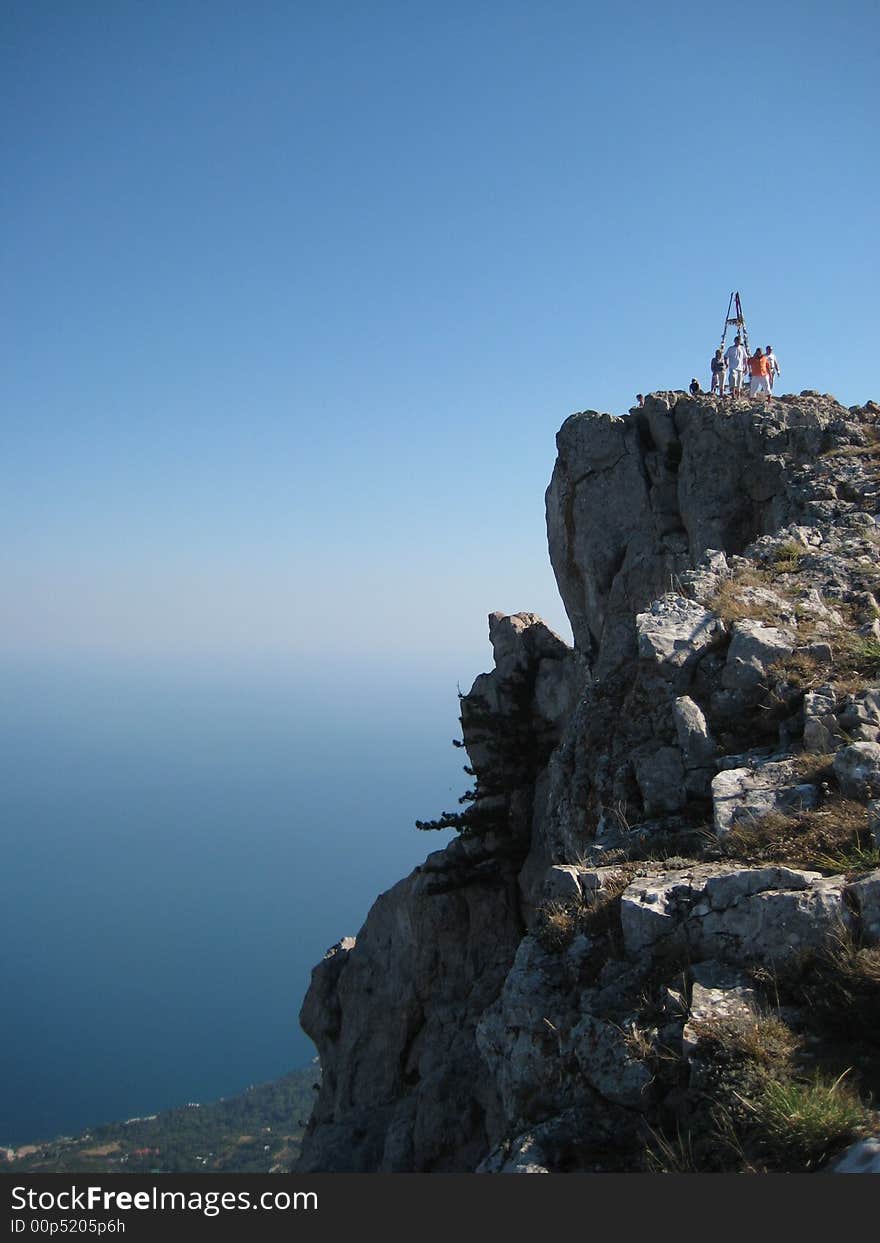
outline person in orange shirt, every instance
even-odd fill
[[[748,359],[749,375],[749,397],[763,395],[765,400],[770,391],[770,368],[768,360],[759,346],[754,355]]]

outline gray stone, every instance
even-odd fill
[[[498,1089],[486,1073],[475,1039],[476,1023],[496,998],[521,940],[520,916],[515,899],[515,872],[509,863],[498,864],[500,885],[455,885],[441,892],[425,893],[422,881],[457,873],[417,871],[377,898],[354,945],[344,943],[314,970],[299,1022],[318,1047],[322,1070],[321,1087],[303,1140],[300,1172],[388,1172],[474,1168],[486,1151],[485,1119],[499,1113]]]
[[[833,690],[824,689],[817,691],[804,693],[803,706],[805,720],[803,737],[805,749],[813,753],[826,754],[834,750],[843,736],[835,714],[836,698]]]
[[[571,1033],[571,1048],[586,1080],[606,1100],[629,1108],[646,1109],[648,1104],[648,1090],[653,1077],[650,1068],[632,1052],[632,1044],[625,1027],[603,1021],[591,1014],[586,1014]]]
[[[688,696],[679,696],[673,702],[673,716],[679,744],[687,767],[692,768],[707,766],[714,758],[716,751],[715,744],[709,733],[704,713],[694,700]]]
[[[508,616],[498,612],[489,615],[489,634],[495,658],[495,668],[489,673],[480,674],[461,701],[462,732],[470,763],[478,778],[493,789],[504,783],[513,791],[517,786],[518,761],[503,758],[531,744],[537,749],[545,748],[556,738],[576,692],[577,680],[571,649],[536,614],[524,612]],[[515,748],[508,745],[512,736],[516,741]]]
[[[613,867],[589,867],[566,864],[557,864],[550,867],[545,876],[543,892],[544,899],[565,902],[589,901],[618,876],[619,870]]]
[[[681,753],[677,747],[661,747],[649,754],[634,759],[634,771],[643,800],[645,814],[649,816],[664,812],[673,812],[684,806],[687,795],[684,783],[684,772]]]
[[[496,667],[505,676],[516,669],[525,667],[537,657],[538,661],[546,657],[563,661],[570,650],[565,642],[549,628],[537,614],[525,612],[509,615],[497,611],[489,614],[489,635]]]
[[[772,665],[793,645],[823,661],[837,642],[843,608],[873,634],[866,584],[877,571],[878,495],[868,458],[839,450],[867,444],[877,425],[877,409],[846,410],[828,396],[785,396],[760,405],[669,393],[648,395],[644,408],[620,419],[589,412],[565,421],[546,503],[551,558],[575,638],[574,653],[532,612],[489,618],[496,668],[478,678],[461,703],[464,736],[490,830],[451,843],[376,902],[355,942],[343,942],[316,969],[301,1013],[320,1051],[323,1083],[304,1139],[301,1171],[512,1171],[635,1168],[644,1150],[641,1110],[653,1091],[644,1045],[681,1042],[688,980],[694,1010],[723,1013],[748,998],[747,985],[728,975],[834,944],[842,928],[861,925],[868,940],[879,935],[875,875],[852,882],[795,869],[679,860],[634,864],[620,904],[621,935],[611,958],[598,930],[551,954],[524,931],[549,884],[589,902],[619,870],[570,864],[570,860],[600,861],[603,848],[691,830],[712,770],[728,771],[714,792],[719,826],[813,801],[816,792],[785,756],[802,742],[796,688],[790,686],[770,714],[760,689],[774,682]],[[836,750],[842,741],[871,745],[880,726],[876,686],[844,699],[823,687],[804,703],[804,734],[811,749]],[[760,557],[793,537],[809,550],[785,577],[786,588],[752,585]],[[719,586],[732,576],[741,605],[756,610],[728,638],[711,606]],[[855,766],[847,745],[837,766],[862,798],[880,802],[863,750]],[[632,1027],[647,992],[659,1001],[657,1033]],[[726,748],[744,752],[714,761],[704,712]],[[663,1106],[687,1112],[694,1103],[685,1084]],[[640,821],[644,803],[659,810]]]
[[[836,728],[837,723],[835,718],[806,717],[804,725],[803,738],[804,748],[807,752],[818,754],[828,754],[834,749],[834,745],[839,735]]]
[[[502,1114],[508,1128],[520,1130],[568,1104],[566,1085],[560,1073],[561,1060],[564,1056],[571,1027],[578,1017],[578,997],[572,993],[564,959],[560,955],[546,952],[534,936],[525,936],[521,942],[497,999],[484,1010],[476,1029],[476,1043],[489,1077],[499,1095]]]
[[[715,833],[725,835],[739,822],[754,822],[770,812],[790,813],[814,807],[818,801],[818,791],[815,785],[797,780],[796,771],[791,762],[765,762],[753,768],[740,768],[724,770],[713,779],[711,785]]]
[[[554,865],[547,872],[544,884],[544,897],[546,901],[571,902],[579,902],[583,897],[578,876],[578,869],[571,865]]]
[[[687,941],[693,953],[726,961],[744,963],[759,962],[780,963],[811,950],[820,949],[833,941],[847,924],[848,914],[843,899],[844,881],[840,878],[817,877],[806,887],[774,887],[755,892],[750,889],[751,878],[744,877],[746,884],[743,896],[732,895],[730,905],[720,909],[696,905],[687,920],[685,930]]]
[[[677,393],[648,394],[644,407],[622,419],[590,410],[567,418],[557,437],[557,459],[546,499],[548,538],[551,560],[579,650],[603,672],[632,654],[631,618],[669,587],[669,580],[695,569],[708,549],[723,551],[729,561],[759,535],[774,535],[792,523],[815,529],[811,495],[794,468],[815,462],[826,444],[830,427],[853,417],[830,398],[798,397],[757,410],[749,403],[721,408],[713,399]]]
[[[602,866],[598,867],[578,867],[579,881],[583,895],[588,900],[594,897],[604,890],[615,884],[620,874],[619,869],[612,866]]]
[[[874,1136],[859,1140],[850,1145],[830,1167],[828,1172],[836,1174],[880,1174],[880,1137]]]
[[[767,681],[770,669],[793,651],[794,645],[791,637],[779,628],[748,620],[734,622],[732,629],[732,637],[722,678],[722,685],[729,690],[752,691]]]
[[[629,957],[638,957],[663,941],[687,950],[695,957],[731,963],[782,961],[806,950],[823,947],[846,926],[849,918],[843,899],[844,880],[795,869],[772,867],[754,869],[704,864],[632,882],[621,897],[621,922],[625,951]]]
[[[842,733],[847,736],[848,741],[863,741],[876,742],[880,733],[880,692],[875,688],[869,688],[853,696],[848,696],[838,715]]]
[[[819,690],[805,692],[803,699],[803,708],[805,716],[814,717],[833,716],[835,711],[836,697],[832,688],[820,688]]]
[[[847,896],[852,903],[858,915],[860,930],[863,940],[870,945],[880,943],[880,869],[876,869],[860,879],[848,885],[846,890]]]
[[[741,899],[770,890],[808,890],[813,883],[822,879],[821,873],[798,870],[782,866],[766,866],[753,868],[741,868],[728,872],[722,872],[707,878],[703,891],[704,899],[712,911],[721,911],[736,905]]]
[[[688,1019],[684,1026],[682,1036],[682,1050],[685,1057],[692,1057],[699,1041],[701,1025],[710,1021],[743,1019],[748,1020],[754,1018],[756,999],[755,990],[744,976],[729,972],[728,977],[710,986],[702,984],[695,978],[692,987]],[[713,964],[714,968],[720,968],[721,964]]]
[[[550,722],[557,724],[564,720],[572,704],[575,688],[568,661],[557,657],[540,659],[534,689],[534,707],[537,714]]]
[[[712,959],[691,963],[686,972],[693,984],[698,984],[705,990],[715,990],[726,991],[751,988],[750,979],[738,969],[725,963]]]
[[[704,650],[716,642],[724,627],[715,615],[695,602],[679,595],[667,594],[654,601],[649,611],[636,615],[636,629],[639,656],[657,666],[662,675],[671,680],[676,679],[693,664]]]
[[[880,799],[873,799],[868,802],[867,808],[868,816],[868,828],[875,846],[880,848]]]
[[[847,797],[866,801],[871,798],[880,796],[880,744],[873,742],[857,742],[837,752],[833,763],[834,773],[842,791]]]
[[[799,593],[797,601],[798,610],[802,617],[805,613],[809,618],[823,627],[823,633],[833,633],[834,629],[843,626],[843,616],[835,609],[829,607],[815,588],[809,588]]]

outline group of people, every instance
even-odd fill
[[[711,392],[723,398],[725,394],[725,380],[727,380],[729,395],[735,398],[743,394],[745,378],[748,373],[750,397],[761,396],[765,399],[772,394],[775,377],[780,374],[779,364],[770,344],[763,351],[760,346],[750,357],[738,334],[732,346],[722,355],[721,348],[717,349],[711,361]]]
[[[743,395],[746,374],[749,382],[748,393],[749,397],[761,396],[765,400],[772,395],[775,378],[780,374],[780,367],[772,346],[768,345],[763,351],[760,346],[750,357],[740,335],[736,335],[732,346],[724,354],[719,347],[711,360],[711,393],[723,398],[725,394],[725,383],[727,383],[729,396],[736,398]],[[696,396],[703,392],[698,380],[694,377],[689,384],[689,392]],[[641,408],[644,404],[644,396],[640,392],[637,396],[637,405]]]

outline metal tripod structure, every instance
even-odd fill
[[[747,354],[749,353],[748,338],[739,292],[731,292],[721,340],[721,348],[723,353],[727,333],[729,326],[735,326],[745,348]],[[730,315],[733,308],[734,314]]]

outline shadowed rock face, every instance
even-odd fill
[[[475,1024],[499,992],[523,932],[515,895],[515,870],[508,864],[476,876],[452,856],[440,852],[378,899],[357,939],[341,943],[317,966],[299,1018],[321,1053],[322,1084],[303,1149],[301,1171],[386,1172],[473,1169],[485,1153],[500,1123],[496,1089],[479,1061],[474,1038]]]
[[[322,1085],[303,1145],[300,1171],[535,1171],[643,1169],[645,1128],[699,1109],[708,1074],[699,1025],[749,1011],[764,972],[806,950],[820,953],[845,931],[869,946],[880,942],[880,870],[831,877],[789,857],[759,861],[729,851],[739,829],[769,815],[834,817],[835,799],[880,838],[880,674],[835,680],[835,660],[848,641],[880,645],[880,406],[846,410],[832,398],[809,393],[760,405],[660,393],[625,419],[590,412],[569,417],[557,437],[559,455],[546,498],[550,555],[576,639],[573,651],[531,612],[488,618],[495,663],[460,701],[463,735],[475,781],[474,815],[450,843],[376,901],[360,933],[334,946],[314,971],[300,1019],[321,1053]],[[786,679],[791,660],[813,679],[808,686]],[[579,925],[584,905],[601,913]]]
[[[832,399],[813,396],[770,401],[765,409],[747,401],[725,403],[711,397],[693,398],[676,392],[649,395],[643,407],[622,418],[590,411],[568,417],[557,436],[558,457],[546,498],[550,558],[575,637],[575,647],[590,659],[600,675],[634,653],[633,617],[657,596],[674,589],[677,576],[696,565],[708,548],[738,555],[753,539],[805,518],[811,498],[798,476],[799,468],[815,459],[852,415]]]
[[[485,832],[455,839],[376,901],[360,934],[336,945],[316,968],[299,1018],[320,1051],[323,1074],[320,1092],[303,1148],[301,1170],[384,1171],[472,1169],[498,1138],[502,1120],[497,1089],[481,1061],[475,1041],[476,1024],[500,990],[524,931],[516,878],[529,845],[534,808],[535,775],[557,743],[570,707],[572,650],[534,614],[488,617],[496,669],[479,677],[461,703],[462,731],[481,794],[473,806],[482,810]]]

